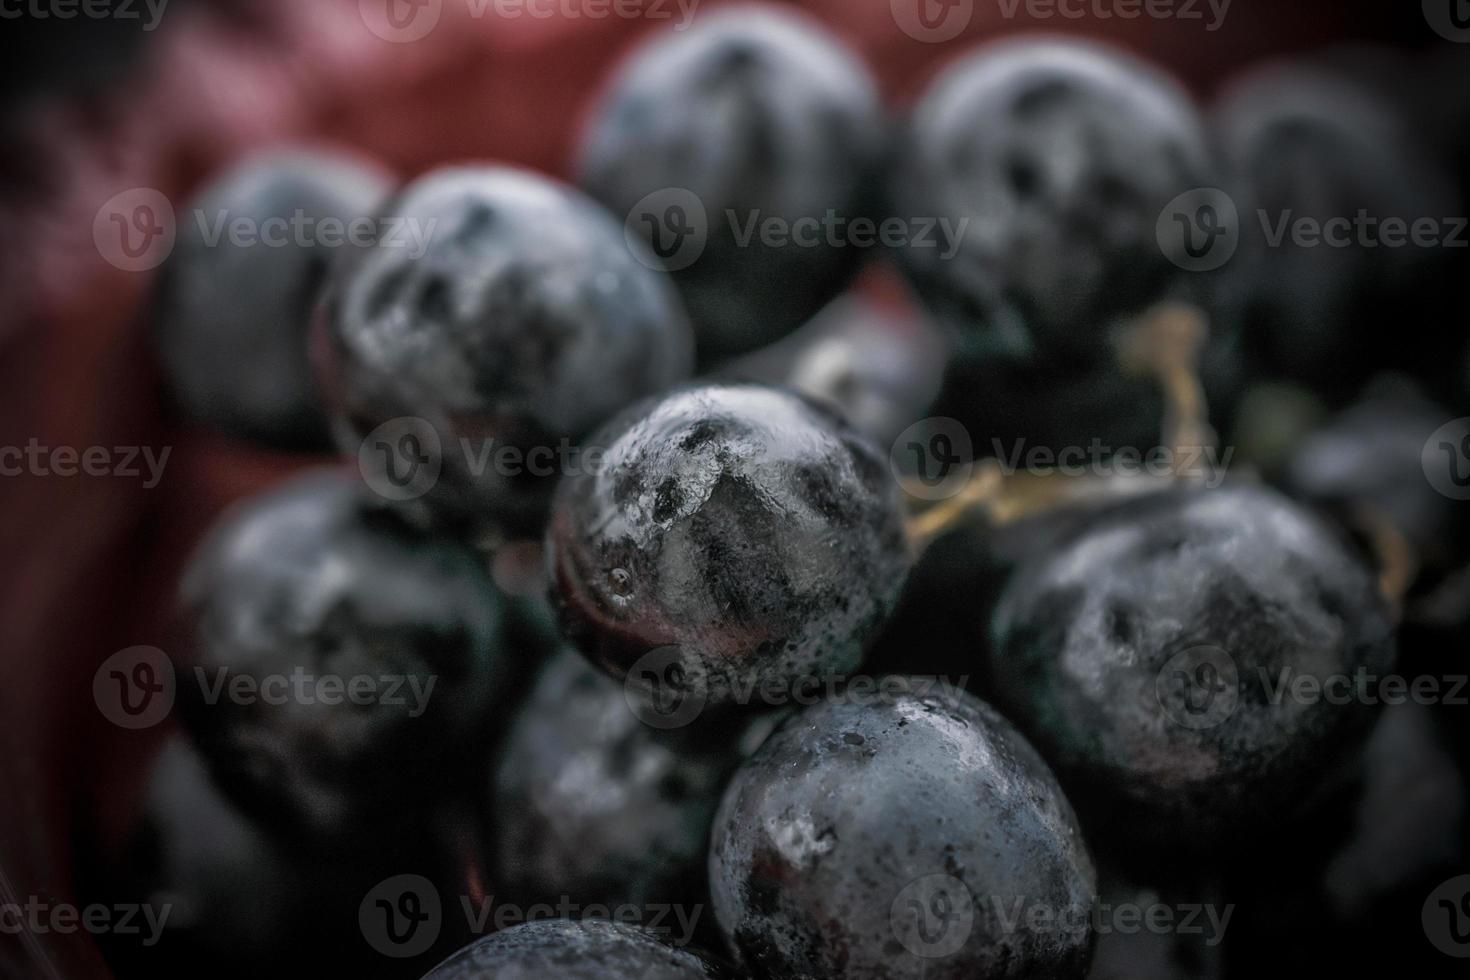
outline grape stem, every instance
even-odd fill
[[[1379,510],[1362,501],[1352,509],[1351,523],[1363,534],[1372,550],[1379,573],[1379,590],[1397,617],[1402,616],[1405,599],[1418,574],[1419,568],[1414,548],[1392,520]]]
[[[1199,374],[1199,362],[1209,331],[1204,314],[1192,305],[1173,302],[1160,304],[1123,332],[1117,347],[1120,366],[1130,373],[1155,376],[1164,394],[1163,445],[1171,450],[1174,480],[1203,479],[1205,474],[1191,466],[1215,446],[1215,435],[1208,423],[1208,407]],[[1160,479],[1146,475],[1077,476],[1053,472],[1045,475],[1005,472],[998,460],[989,459],[978,462],[969,481],[958,494],[910,518],[907,529],[916,556],[935,540],[979,514],[992,526],[1000,526],[1028,516],[1078,503],[1160,490]]]
[[[1199,471],[1186,472],[1185,464],[1205,457],[1204,451],[1215,447],[1216,437],[1208,422],[1208,405],[1200,378],[1199,362],[1208,337],[1208,322],[1202,311],[1190,304],[1170,302],[1158,305],[1121,336],[1119,344],[1119,361],[1129,373],[1153,375],[1162,390],[1165,405],[1161,444],[1172,450],[1175,478],[1203,477]]]

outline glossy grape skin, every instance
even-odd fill
[[[815,21],[787,6],[743,4],[699,17],[687,31],[659,35],[629,59],[611,81],[584,137],[577,166],[581,185],[619,217],[631,216],[647,196],[670,188],[692,192],[704,208],[708,237],[704,252],[690,266],[674,272],[697,332],[700,361],[706,364],[771,343],[813,317],[847,282],[864,254],[844,235],[834,248],[824,230],[817,246],[764,244],[759,229],[749,243],[740,244],[749,221],[778,218],[795,231],[802,220],[825,220],[830,209],[843,219],[868,217],[885,131],[876,87],[863,65]],[[652,230],[637,222],[637,229],[651,242]]]
[[[670,947],[645,930],[620,923],[596,919],[577,921],[560,919],[531,922],[499,932],[461,950],[424,976],[423,980],[597,980],[709,980],[722,974],[691,951]]]
[[[471,532],[538,531],[562,462],[543,455],[575,441],[625,405],[683,381],[692,370],[692,335],[674,288],[648,255],[635,255],[614,218],[575,190],[530,173],[499,166],[436,170],[408,186],[386,209],[430,239],[419,257],[405,233],[360,252],[333,281],[320,320],[320,366],[339,414],[338,443],[353,456],[377,427],[403,416],[425,420],[437,436],[438,447],[420,440],[420,449],[443,467],[424,499],[444,520],[466,524]],[[487,448],[543,452],[515,466],[481,458]]]
[[[1380,237],[1371,245],[1353,228],[1345,246],[1311,240],[1297,242],[1296,228],[1358,218],[1441,221],[1462,208],[1449,176],[1424,152],[1392,102],[1336,73],[1292,64],[1267,64],[1237,78],[1218,98],[1209,121],[1226,170],[1226,186],[1242,216],[1240,250],[1220,274],[1219,306],[1225,330],[1238,330],[1246,370],[1256,379],[1299,381],[1339,405],[1355,395],[1369,376],[1387,367],[1403,367],[1429,378],[1448,372],[1446,362],[1458,354],[1458,342],[1444,343],[1458,322],[1458,304],[1444,310],[1440,286],[1459,250],[1413,246],[1385,247],[1378,229],[1362,232]],[[1386,344],[1383,322],[1408,324]]]
[[[1119,841],[1212,848],[1309,800],[1372,722],[1375,708],[1356,700],[1340,705],[1273,692],[1287,669],[1292,680],[1352,675],[1360,668],[1380,677],[1394,664],[1394,642],[1389,616],[1369,568],[1310,514],[1271,491],[1242,484],[1211,490],[1180,490],[1111,509],[1050,550],[1034,557],[1013,577],[994,614],[992,635],[1001,700],[1058,772],[1079,806]],[[1233,686],[1226,660],[1199,657],[1210,649],[1222,651],[1235,671]],[[1178,682],[1180,672],[1197,681],[1185,689]],[[1214,674],[1199,680],[1207,662]]]
[[[473,740],[500,697],[502,604],[474,552],[455,540],[411,527],[344,472],[311,472],[235,509],[215,529],[191,561],[181,589],[185,618],[194,635],[194,666],[179,677],[180,708],[222,786],[256,811],[334,845],[373,835],[376,828],[411,811],[462,762],[455,753]],[[307,696],[260,687],[261,698],[236,699],[226,685],[212,704],[210,689],[222,679],[290,677],[298,670],[310,677],[336,677],[345,685],[366,677],[374,684],[368,705],[339,696],[335,705],[309,687]]]
[[[661,730],[647,724],[630,706],[628,692],[573,651],[562,651],[547,664],[505,740],[494,777],[496,880],[503,891],[532,903],[569,895],[584,904],[649,908],[652,903],[703,905],[706,900],[703,882],[710,825],[728,776],[770,731],[771,722],[760,719],[738,725]]]
[[[672,658],[657,668],[701,704],[717,707],[760,700],[763,685],[789,691],[794,679],[851,673],[894,603],[908,569],[909,555],[898,487],[879,451],[828,410],[779,389],[748,385],[707,385],[688,388],[624,412],[591,441],[606,452],[599,472],[571,477],[560,486],[548,534],[548,558],[565,631],[574,644],[618,679],[628,675],[648,653]]]
[[[368,220],[392,188],[388,173],[351,157],[305,150],[271,151],[247,158],[202,189],[179,214],[177,243],[165,267],[156,301],[156,343],[170,389],[185,417],[235,436],[287,448],[320,449],[331,443],[325,408],[315,383],[307,349],[312,314],[330,265],[346,247],[328,237]],[[252,238],[239,238],[231,228],[240,222]]]
[[[988,45],[944,71],[914,110],[890,176],[891,209],[898,215],[946,217],[958,236],[960,220],[971,219],[962,237],[939,248],[904,247],[897,254],[927,304],[960,340],[960,357],[999,357],[1020,365],[1061,358],[1089,366],[1111,358],[1110,329],[1167,296],[1192,297],[1198,283],[1169,261],[1157,239],[1156,224],[1166,204],[1184,192],[1213,185],[1204,127],[1184,90],[1166,75],[1117,51],[1085,42],[1014,40]]]
[[[878,978],[1080,978],[1086,968],[1091,933],[1086,916],[1054,931],[1001,927],[994,901],[1069,912],[1090,910],[1096,895],[1095,871],[1070,806],[1041,758],[1003,718],[970,695],[937,696],[907,691],[869,703],[837,696],[788,720],[734,777],[716,818],[709,862],[715,913],[726,938],[761,976],[871,980]],[[904,900],[917,880],[946,875],[953,889],[947,928],[957,928],[967,888],[973,913],[972,929],[956,949],[904,945],[901,926],[915,915]],[[944,930],[922,931],[928,920],[917,925],[925,942],[946,939]]]

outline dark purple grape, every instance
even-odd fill
[[[528,923],[491,935],[456,953],[425,976],[422,980],[616,980],[709,980],[721,974],[693,952],[668,946],[646,930],[619,923],[596,919],[577,921],[558,919]]]
[[[1459,337],[1450,342],[1446,325],[1457,322],[1458,301],[1444,309],[1437,284],[1459,252],[1440,246],[1421,247],[1407,237],[1403,247],[1389,247],[1381,222],[1432,220],[1441,234],[1451,230],[1443,221],[1461,208],[1449,177],[1426,155],[1392,102],[1335,73],[1291,64],[1269,64],[1237,79],[1216,104],[1211,122],[1228,174],[1228,185],[1242,219],[1240,251],[1222,273],[1222,308],[1230,329],[1238,329],[1247,371],[1258,377],[1302,382],[1338,402],[1353,396],[1371,375],[1387,367],[1405,367],[1436,380],[1459,351]],[[1383,322],[1408,324],[1384,344]],[[1375,223],[1358,229],[1360,217]]]
[[[186,720],[222,785],[245,804],[335,844],[366,835],[391,815],[420,806],[430,788],[448,783],[466,743],[471,745],[499,698],[504,655],[499,645],[503,605],[474,552],[455,540],[411,527],[346,473],[319,472],[298,478],[231,511],[194,556],[182,586],[182,601],[195,636],[194,666],[180,677],[180,697]]]
[[[270,152],[250,157],[210,183],[180,212],[177,244],[165,268],[157,300],[156,325],[158,352],[173,395],[186,417],[233,435],[291,448],[321,448],[331,443],[325,409],[313,379],[307,340],[313,310],[335,254],[341,251],[347,231],[367,221],[391,189],[389,174],[353,158],[303,150]]]
[[[759,719],[749,724],[662,730],[647,723],[622,685],[606,677],[573,651],[560,652],[545,668],[508,735],[494,775],[496,881],[503,891],[532,903],[567,896],[612,908],[629,905],[646,909],[655,903],[703,907],[709,828],[726,781],[741,760],[757,747],[773,723]]]
[[[882,148],[884,124],[876,88],[863,65],[812,19],[786,6],[744,4],[697,19],[687,31],[662,34],[636,53],[615,76],[584,139],[578,165],[582,185],[648,241],[673,269],[696,329],[700,359],[707,363],[770,343],[814,316],[846,283],[864,254],[844,225],[831,236],[818,223],[813,241],[767,242],[760,226],[774,219],[797,234],[805,223],[870,218],[869,199]]]
[[[423,497],[443,518],[468,524],[473,533],[538,528],[562,463],[563,449],[622,407],[686,379],[692,367],[692,336],[674,290],[650,257],[631,252],[619,224],[583,195],[540,176],[503,167],[437,170],[410,185],[388,206],[399,231],[358,254],[334,282],[324,309],[325,373],[341,415],[339,442],[361,458],[373,484],[412,485],[422,464],[435,474]],[[391,430],[379,446],[372,434],[396,419],[422,419],[415,429]],[[416,252],[414,235],[428,236],[423,255]]]
[[[1374,707],[1354,697],[1343,698],[1341,678],[1356,686],[1359,669],[1381,677],[1395,661],[1390,618],[1369,567],[1310,515],[1273,492],[1243,484],[1214,490],[1178,490],[1112,508],[1020,568],[1000,601],[993,620],[997,681],[1013,716],[1055,766],[1077,803],[1117,840],[1199,848],[1219,847],[1246,828],[1262,827],[1310,799],[1373,721]],[[1327,685],[1331,698],[1301,694],[1303,682]]]
[[[909,557],[898,487],[883,456],[857,432],[820,406],[778,389],[744,385],[692,387],[627,411],[592,440],[605,451],[599,472],[569,478],[559,489],[548,537],[549,559],[567,633],[577,646],[617,678],[633,673],[638,684],[668,683],[698,706],[751,702],[767,684],[787,692],[795,679],[849,673],[860,665],[865,647],[892,608],[907,572]]]
[[[1433,578],[1464,562],[1470,518],[1463,504],[1440,494],[1425,477],[1423,453],[1433,434],[1453,418],[1452,413],[1424,398],[1410,385],[1384,383],[1312,434],[1296,449],[1286,468],[1283,485],[1293,497],[1326,510],[1352,526],[1366,519],[1384,519],[1404,537]]]
[[[1155,229],[1166,205],[1181,194],[1214,183],[1204,128],[1185,90],[1162,72],[1112,49],[1077,41],[1010,40],[989,45],[945,71],[915,108],[889,184],[893,210],[904,217],[946,218],[951,230],[941,248],[907,247],[897,253],[927,304],[959,337],[961,358],[985,357],[1036,365],[1060,358],[1093,366],[1112,359],[1111,332],[1124,320],[1169,296],[1191,297],[1197,285],[1162,249]]]
[[[1236,910],[1227,943],[1233,976],[1283,975],[1324,970],[1362,975],[1397,973],[1427,978],[1459,977],[1464,963],[1435,948],[1422,915],[1428,898],[1443,883],[1465,873],[1470,854],[1470,785],[1436,727],[1433,707],[1408,701],[1386,707],[1365,748],[1350,786],[1310,818],[1304,835],[1274,834],[1251,851],[1250,860],[1227,867],[1227,886]]]
[[[205,969],[212,975],[254,977],[288,968],[325,937],[323,908],[345,904],[353,895],[344,878],[307,852],[298,852],[246,817],[212,781],[204,761],[187,739],[173,736],[152,766],[141,813],[123,853],[108,860],[108,900],[138,904],[137,934],[118,930],[103,937],[111,964],[123,976],[178,976]]]
[[[1073,812],[1043,760],[1003,718],[972,696],[932,697],[906,691],[871,704],[838,696],[789,719],[735,776],[716,818],[709,862],[715,913],[725,936],[759,975],[837,980],[1012,978],[1047,980],[1084,975],[1090,947],[1095,872]],[[1037,908],[1053,916],[1050,927],[1032,925]]]

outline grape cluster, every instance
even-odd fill
[[[1327,219],[1364,208],[1401,214],[1453,210],[1455,151],[1420,143],[1393,93],[1364,91],[1332,58],[1242,75],[1207,112],[1179,82],[1132,55],[1086,41],[1012,40],[979,47],[943,71],[903,118],[888,119],[863,61],[803,15],[768,4],[720,11],[637,46],[595,102],[574,162],[579,188],[513,166],[468,164],[427,171],[391,195],[373,167],[295,153],[248,162],[199,196],[201,210],[372,217],[374,236],[331,257],[304,245],[265,256],[187,236],[160,282],[156,316],[161,356],[181,409],[230,435],[299,448],[331,429],[345,466],[295,477],[223,516],[182,575],[178,644],[180,725],[155,763],[134,832],[97,860],[106,894],[172,901],[180,912],[155,951],[119,941],[108,952],[119,971],[277,972],[320,962],[341,976],[739,978],[782,980],[1260,976],[1282,962],[1310,970],[1313,938],[1382,934],[1419,976],[1449,975],[1419,904],[1468,859],[1464,708],[1383,702],[1349,680],[1436,671],[1470,636],[1466,503],[1470,463],[1462,330],[1448,340],[1424,319],[1389,357],[1372,338],[1391,305],[1444,313],[1433,283],[1457,258],[1441,250],[1281,249],[1250,231],[1256,211]],[[743,242],[733,216],[797,224],[831,215],[941,228],[937,245]],[[1242,222],[1237,258],[1203,270],[1179,258],[1170,211],[1204,188],[1233,201]],[[1176,901],[1241,912],[1222,944],[1116,928],[1108,909]],[[938,421],[976,437],[954,494],[925,499],[906,457],[908,433]],[[246,695],[300,675],[395,682],[411,702]],[[1001,457],[1004,443],[1100,446],[1095,473],[1035,473]],[[1218,453],[1218,471],[1116,472],[1121,448]],[[397,912],[433,926],[422,946],[395,947]],[[862,262],[879,269],[877,290],[844,292]],[[681,931],[648,920],[656,907],[688,913]],[[689,263],[665,237],[700,238]],[[381,890],[410,877],[412,902]]]

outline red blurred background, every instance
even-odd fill
[[[147,343],[147,309],[153,274],[120,272],[101,257],[91,238],[98,207],[122,190],[149,186],[180,202],[205,177],[247,150],[282,141],[333,142],[377,156],[405,178],[446,161],[494,158],[564,175],[583,110],[613,61],[642,33],[669,27],[654,17],[473,17],[468,0],[443,0],[443,18],[427,37],[414,43],[389,43],[366,29],[358,0],[254,0],[245,4],[196,4],[167,15],[125,78],[90,94],[35,99],[6,129],[0,172],[0,446],[149,447],[170,452],[162,481],[150,490],[142,478],[0,477],[0,637],[0,900],[68,898],[78,836],[116,829],[129,804],[139,767],[159,733],[132,737],[105,723],[92,701],[92,673],[110,654],[135,644],[164,645],[163,627],[181,560],[222,508],[316,459],[267,453],[174,423],[166,411]],[[943,45],[918,42],[898,28],[893,6],[933,0],[806,0],[804,4],[868,57],[892,105],[900,108],[945,61],[983,39],[1015,32],[1071,32],[1113,40],[1175,70],[1202,95],[1245,63],[1322,44],[1361,39],[1416,45],[1432,40],[1415,3],[1345,3],[1340,0],[1234,0],[1219,30],[1206,31],[1212,7],[1197,0],[1203,19],[1030,18],[1025,3],[975,0],[967,31]],[[106,976],[89,940],[81,935],[30,937],[28,955],[49,958],[20,975]],[[672,0],[625,0],[623,7],[678,11]],[[557,0],[545,7],[582,10],[579,0]],[[1089,10],[1092,0],[1074,0],[1069,9]]]

